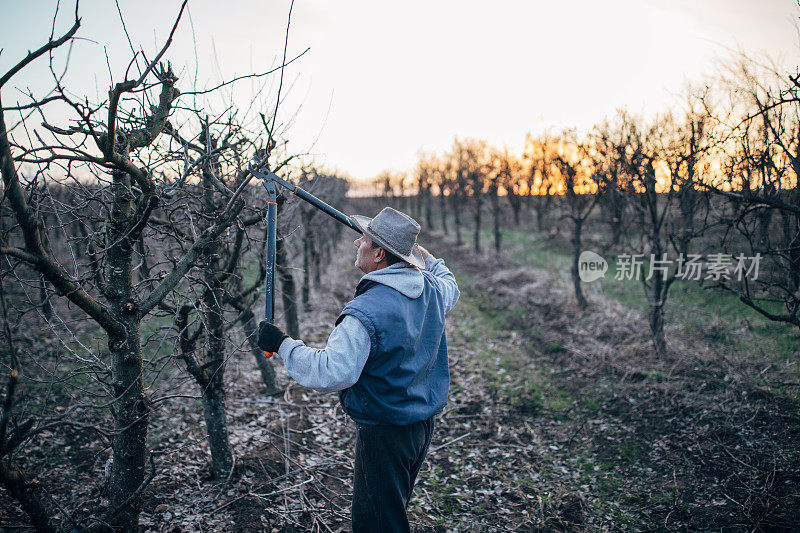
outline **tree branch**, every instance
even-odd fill
[[[0,88],[18,72],[30,63],[42,55],[62,45],[71,39],[75,34],[80,26],[80,19],[77,15],[78,11],[76,2],[76,17],[74,25],[60,38],[54,41],[50,40],[44,45],[35,51],[31,52],[8,71],[0,78]]]
[[[159,62],[161,58],[171,43],[179,22],[188,0],[184,0],[180,10],[167,41],[153,61],[151,61],[137,80],[128,80],[116,84],[109,94],[109,108],[107,124],[107,132],[105,146],[100,147],[110,158],[115,152],[117,118],[119,101],[122,94],[130,91],[142,84],[145,78]],[[163,103],[166,91],[171,95],[171,90],[175,80],[170,67],[158,74],[159,79],[166,85],[170,85],[170,91],[162,90],[161,103]],[[161,78],[162,75],[170,77],[171,81]],[[156,113],[153,118],[157,120],[158,114]],[[164,126],[162,122],[158,132]],[[145,131],[152,130],[148,126]],[[162,119],[166,122],[166,115]],[[148,142],[140,146],[147,146]],[[174,95],[170,100],[174,99]]]
[[[214,224],[203,231],[200,237],[176,264],[173,270],[150,294],[140,305],[140,316],[144,316],[157,306],[160,301],[175,287],[182,278],[194,265],[204,252],[205,248],[225,230],[229,227],[244,207],[244,202],[240,201],[219,215]]]
[[[83,310],[112,336],[119,336],[124,333],[122,325],[115,321],[108,311],[72,280],[66,272],[47,254],[40,229],[40,225],[29,207],[20,184],[9,142],[1,104],[0,107],[0,170],[9,202],[22,231],[27,255],[24,259],[29,262],[38,271],[63,295]]]
[[[164,128],[171,109],[172,101],[178,96],[179,92],[174,86],[177,79],[169,65],[165,69],[162,65],[156,75],[162,84],[162,88],[159,100],[159,104],[153,111],[152,115],[147,119],[145,127],[141,129],[132,131],[129,137],[131,148],[140,148],[148,145],[153,142],[158,135]]]

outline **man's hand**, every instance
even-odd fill
[[[415,244],[416,247],[419,254],[422,256],[423,260],[424,260],[431,255],[425,248],[418,244]]]
[[[280,328],[266,321],[261,321],[258,330],[258,346],[266,352],[277,352],[284,339],[289,337]]]

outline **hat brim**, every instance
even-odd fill
[[[371,238],[377,244],[411,265],[421,269],[425,269],[425,262],[421,255],[416,249],[416,245],[412,247],[411,255],[403,254],[389,244],[378,235],[369,229],[369,225],[373,218],[357,215],[351,215],[350,218],[363,233]]]

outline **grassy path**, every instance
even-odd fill
[[[689,334],[702,336],[706,340],[725,345],[738,358],[754,356],[774,363],[778,370],[785,369],[786,373],[796,377],[800,372],[800,334],[795,326],[770,321],[741,303],[736,296],[729,293],[709,291],[693,281],[677,281],[670,290],[665,319],[667,324],[677,324]],[[525,229],[501,228],[501,234],[504,252],[519,263],[552,273],[563,272],[563,281],[568,281],[571,256],[570,244],[562,237],[550,238],[540,233]],[[589,297],[614,300],[632,309],[646,310],[647,304],[641,282],[628,279],[614,279],[618,264],[616,258],[608,253],[603,253],[609,261],[609,270],[601,281],[583,285]],[[587,233],[584,249],[602,253],[604,235]],[[482,242],[486,248],[493,246],[493,234],[485,229],[482,233]],[[793,394],[795,398],[800,398],[800,386]]]

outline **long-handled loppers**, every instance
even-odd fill
[[[254,165],[250,165],[249,170],[256,177],[260,179],[268,194],[268,201],[267,222],[268,226],[266,268],[266,285],[265,320],[272,323],[274,319],[274,275],[277,223],[277,184],[289,190],[295,195],[341,223],[349,227],[360,234],[362,233],[358,227],[349,217],[298,186],[279,177],[272,172],[259,170]],[[266,357],[272,357],[272,352],[264,352]]]

